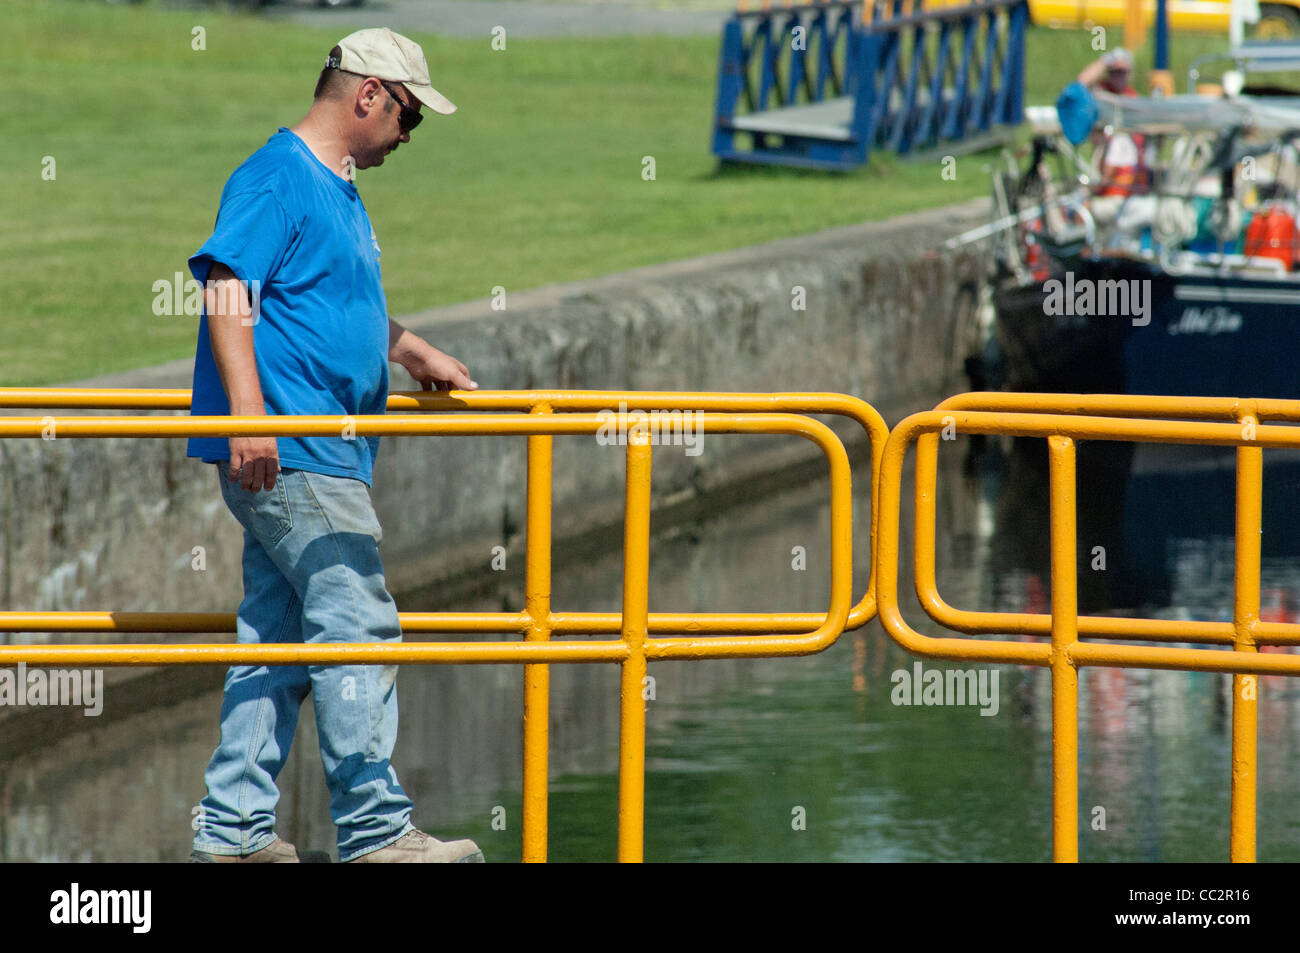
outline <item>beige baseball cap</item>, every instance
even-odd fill
[[[1117,47],[1106,53],[1102,58],[1102,62],[1108,70],[1122,70],[1131,71],[1134,64],[1133,55],[1126,49],[1122,47]]]
[[[356,31],[339,41],[340,56],[326,60],[326,68],[336,68],[348,72],[401,83],[419,100],[437,113],[447,115],[455,112],[457,107],[430,85],[428,66],[422,48],[413,41],[386,28],[372,28]]]

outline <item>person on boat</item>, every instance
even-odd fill
[[[1110,51],[1083,69],[1077,77],[1077,81],[1089,90],[1102,89],[1115,95],[1136,96],[1137,92],[1131,84],[1134,64],[1132,54],[1122,46]]]
[[[1111,131],[1103,136],[1101,144],[1101,157],[1098,163],[1101,181],[1095,191],[1095,195],[1126,197],[1148,192],[1150,184],[1149,164],[1146,160],[1146,141],[1143,135],[1121,131]],[[1132,55],[1123,47],[1110,51],[1080,72],[1078,82],[1092,91],[1100,90],[1118,96],[1136,97],[1137,93],[1131,83],[1133,64]]]
[[[1057,102],[1058,115],[1065,137],[1076,146],[1092,136],[1095,142],[1094,154],[1098,177],[1091,189],[1090,211],[1099,226],[1115,225],[1114,240],[1125,245],[1135,244],[1131,239],[1149,224],[1156,210],[1153,201],[1130,202],[1134,197],[1147,195],[1151,187],[1151,146],[1143,135],[1115,129],[1095,130],[1099,113],[1096,94],[1135,97],[1137,93],[1132,84],[1133,58],[1130,52],[1121,47],[1110,51],[1083,69],[1075,80],[1064,89]]]
[[[1063,134],[1074,145],[1079,145],[1091,135],[1099,115],[1095,92],[1100,91],[1119,96],[1137,96],[1131,82],[1133,60],[1130,53],[1121,47],[1109,52],[1083,69],[1075,80],[1065,87],[1058,98],[1056,106]]]

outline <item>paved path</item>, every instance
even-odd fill
[[[355,29],[372,26],[387,26],[400,32],[404,30],[460,36],[489,37],[494,26],[505,26],[508,37],[619,35],[617,34],[718,35],[730,10],[663,10],[617,4],[530,2],[522,0],[371,0],[361,7],[321,8],[303,5],[269,7],[265,12],[268,17],[286,17],[313,26]]]

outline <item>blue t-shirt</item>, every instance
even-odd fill
[[[1075,81],[1066,86],[1058,98],[1056,106],[1063,133],[1070,143],[1077,146],[1087,139],[1098,118],[1099,112],[1096,100],[1090,90],[1081,83]]]
[[[280,466],[360,479],[369,485],[379,437],[343,437],[345,415],[385,413],[388,390],[388,313],[381,279],[380,248],[357,189],[319,161],[298,136],[283,127],[233,173],[224,188],[214,233],[188,263],[193,277],[203,285],[214,262],[222,263],[257,293],[259,310],[253,327],[256,362],[267,415],[308,414],[340,417],[340,437],[277,437]],[[206,308],[198,330],[191,415],[228,415],[231,410],[211,353]],[[231,458],[227,438],[191,438],[187,455],[212,462]]]

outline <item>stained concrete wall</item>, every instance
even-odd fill
[[[941,240],[986,218],[983,201],[565,285],[518,292],[507,289],[506,310],[493,310],[487,299],[410,315],[402,322],[466,363],[482,388],[845,392],[873,402],[889,422],[965,387],[962,359],[975,348],[977,299],[984,266],[977,252],[936,253]],[[0,592],[7,609],[234,610],[240,595],[240,531],[221,503],[212,467],[185,458],[182,440],[60,440],[0,440]],[[376,467],[374,490],[390,587],[399,592],[489,570],[492,547],[501,545],[521,559],[525,446],[524,438],[385,438]],[[656,505],[708,490],[745,495],[754,478],[819,453],[798,438],[708,436],[700,456],[667,446],[655,452]],[[558,542],[621,521],[623,452],[569,436],[556,441],[554,533]],[[81,383],[120,387],[189,387],[191,363],[183,361]],[[805,288],[806,311],[792,309],[794,287]],[[393,389],[412,387],[403,370],[394,367]],[[202,547],[204,570],[194,568],[196,547]]]

